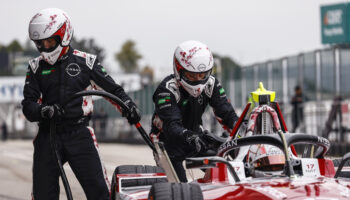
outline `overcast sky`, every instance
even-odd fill
[[[149,65],[156,68],[156,76],[158,80],[164,75],[172,72],[172,57],[177,44],[187,40],[198,40],[207,44],[212,51],[222,55],[230,56],[239,63],[246,65],[253,63],[295,54],[305,51],[310,51],[322,47],[320,36],[320,5],[337,3],[348,1],[316,0],[175,0],[112,0],[108,1],[100,0],[61,0],[57,1],[41,0],[1,0],[0,15],[1,34],[0,43],[6,45],[14,39],[18,39],[23,43],[28,37],[28,24],[32,16],[42,9],[50,7],[57,7],[65,11],[70,15],[75,31],[75,35],[78,39],[95,37],[96,42],[106,50],[107,56],[105,64],[108,69],[115,69],[119,66],[114,60],[114,53],[120,50],[122,43],[129,39],[135,40],[139,52],[143,55],[141,65]]]

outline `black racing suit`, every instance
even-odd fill
[[[125,102],[133,102],[126,94],[121,86],[117,85],[100,64],[95,55],[93,55],[70,48],[68,52],[59,61],[53,65],[49,65],[39,57],[30,61],[26,78],[24,89],[23,112],[27,119],[32,122],[39,122],[39,131],[34,142],[33,183],[33,199],[52,200],[59,199],[59,169],[50,143],[49,132],[49,120],[41,118],[41,107],[45,105],[62,104],[67,98],[80,91],[94,89],[102,89],[119,97]],[[90,96],[77,98],[68,103],[65,109],[65,114],[61,119],[57,121],[56,140],[58,150],[62,158],[62,163],[68,162],[76,176],[82,186],[87,198],[93,200],[110,198],[109,183],[103,164],[100,159],[98,152],[98,146],[93,129],[87,126],[93,109],[92,99]]]
[[[183,88],[179,86],[173,74],[163,80],[157,88],[153,96],[153,101],[155,105],[155,111],[152,120],[152,128],[151,133],[155,134],[159,134],[160,141],[164,142],[165,147],[180,181],[187,182],[185,171],[182,164],[183,160],[187,157],[194,156],[195,152],[194,146],[186,142],[186,129],[196,132],[201,132],[202,116],[208,104],[212,107],[217,118],[222,125],[227,129],[232,129],[234,124],[238,118],[232,106],[227,98],[224,90],[219,82],[214,76],[210,76],[208,83],[201,95],[195,98],[190,95]]]

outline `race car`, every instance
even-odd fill
[[[325,157],[331,143],[325,138],[314,135],[289,133],[280,110],[278,103],[274,101],[275,93],[264,89],[261,83],[258,90],[252,93],[253,101],[259,105],[254,107],[251,102],[247,104],[229,137],[224,140],[217,139],[221,144],[217,150],[216,156],[186,158],[186,169],[197,168],[206,169],[204,176],[189,183],[180,183],[163,146],[156,137],[144,139],[153,150],[157,166],[129,165],[118,166],[113,175],[111,189],[113,199],[130,199],[173,200],[192,199],[196,200],[209,199],[317,199],[350,199],[350,178],[349,173],[342,170],[349,167],[344,167],[350,159],[350,153],[346,154],[341,160],[332,160]],[[310,157],[305,157],[297,153],[295,146],[300,144],[305,147],[313,146],[308,148]]]

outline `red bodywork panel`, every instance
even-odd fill
[[[281,122],[285,132],[289,132],[288,131],[286,124],[282,115],[282,113],[279,105],[276,101],[275,105],[277,109],[277,113],[279,118]]]
[[[344,182],[340,183],[339,181],[332,179],[322,177],[320,178],[310,178],[312,179],[303,178],[292,180],[288,178],[274,178],[262,180],[254,180],[247,182],[233,185],[223,184],[214,184],[207,186],[203,185],[202,188],[204,199],[214,199],[218,200],[229,199],[241,200],[248,199],[260,200],[262,199],[266,200],[289,199],[350,199],[349,188],[349,182]]]
[[[256,200],[271,200],[294,199],[336,199],[341,200],[350,199],[350,181],[338,180],[326,177],[312,178],[307,178],[299,177],[295,179],[290,179],[286,177],[281,178],[272,178],[254,179],[240,183],[234,184],[230,184],[226,182],[218,182],[204,183],[198,182],[202,190],[204,199],[223,200],[247,200],[251,199]],[[147,199],[149,190],[136,190],[126,195],[124,199],[133,199],[142,200]]]
[[[198,179],[199,184],[200,183],[204,183],[221,182],[228,182],[228,178],[227,169],[226,165],[222,163],[217,163],[217,167],[215,168],[211,168],[206,170],[206,172],[203,179]]]
[[[334,177],[335,173],[336,173],[335,170],[334,165],[332,161],[333,160],[327,159],[318,159],[319,166],[320,172],[321,175],[326,177],[330,177],[330,178]]]
[[[236,132],[237,134],[238,128],[242,125],[240,124],[244,121],[243,120],[245,117],[250,107],[251,103],[248,103],[242,113],[234,127],[230,135],[230,137],[235,138]]]

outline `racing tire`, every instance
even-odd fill
[[[203,195],[199,185],[198,184],[188,183],[155,183],[151,188],[148,199],[151,200],[203,200]]]
[[[341,177],[350,178],[350,171],[341,171],[339,175],[339,177]],[[343,159],[334,159],[333,161],[332,159],[334,166],[334,167],[338,167],[340,164],[342,160]],[[349,160],[345,162],[344,167],[349,167],[350,165],[350,160]]]
[[[117,193],[118,184],[116,181],[116,175],[119,174],[129,174],[150,173],[165,173],[163,169],[162,168],[157,166],[143,165],[122,165],[117,167],[116,168],[112,176],[111,189],[111,199],[114,200],[116,199]],[[167,182],[167,178],[156,178],[152,179],[141,179],[123,180],[122,185],[124,187],[140,186],[149,185],[160,182]]]

